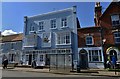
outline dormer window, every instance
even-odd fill
[[[111,16],[112,24],[113,26],[120,25],[120,18],[118,14],[113,15]]]
[[[86,45],[93,45],[93,37],[91,36],[87,36],[86,39]]]
[[[62,18],[61,20],[61,24],[62,26],[60,27],[67,27],[67,18]]]

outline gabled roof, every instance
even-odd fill
[[[102,19],[107,12],[112,6],[113,8],[113,5],[118,6],[120,7],[120,1],[118,2],[111,2],[109,6],[107,8],[103,13],[101,17],[99,18]]]
[[[21,33],[19,34],[15,34],[11,35],[3,36],[0,37],[0,42],[4,43],[5,42],[13,42],[18,41],[22,41],[23,37],[23,34]]]
[[[69,11],[73,10],[73,8],[77,6],[73,6],[73,7],[67,8],[66,9],[58,10],[46,13],[36,15],[30,16],[27,17],[30,18],[41,16],[51,15],[52,14],[53,15],[57,13]]]

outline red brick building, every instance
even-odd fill
[[[112,56],[115,55],[118,61],[119,59],[120,61],[120,2],[114,2],[110,3],[110,4],[107,8],[103,14],[102,13],[102,7],[98,1],[95,6],[95,16],[94,18],[95,26],[84,28],[78,28],[78,51],[79,55],[78,57],[81,63],[81,68],[104,68],[104,66],[107,60],[112,60]]]

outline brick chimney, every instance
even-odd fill
[[[96,2],[95,4],[95,8],[94,13],[95,11],[94,18],[94,22],[96,27],[99,27],[99,18],[101,17],[102,13],[102,5],[101,7],[100,2]]]

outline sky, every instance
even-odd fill
[[[85,27],[94,26],[94,12],[95,2],[2,2],[2,32],[5,31],[10,31],[16,34],[16,33],[20,33],[23,32],[24,23],[23,19],[24,21],[24,16],[31,16],[45,13],[54,11],[63,9],[71,7],[76,5],[77,7],[77,16],[79,20],[80,24],[81,27]],[[101,4],[103,8],[102,13],[107,8],[110,3],[108,2],[101,2]]]

